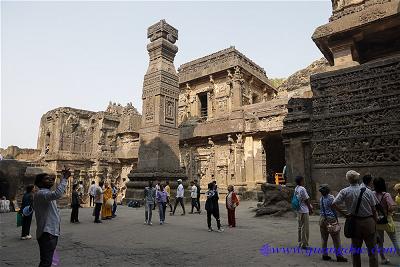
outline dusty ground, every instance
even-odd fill
[[[135,209],[122,206],[118,206],[118,217],[110,221],[104,221],[102,225],[92,223],[91,209],[86,208],[80,210],[80,216],[81,224],[69,224],[70,210],[66,209],[62,210],[62,233],[57,250],[60,256],[60,266],[176,266],[245,266],[351,266],[351,263],[322,262],[320,255],[278,254],[263,256],[260,252],[260,248],[267,243],[272,247],[292,247],[296,245],[297,240],[297,224],[295,219],[281,218],[255,218],[251,208],[257,204],[253,202],[242,202],[237,211],[237,219],[238,227],[234,229],[225,228],[225,233],[207,232],[206,214],[180,216],[180,209],[175,216],[167,216],[165,225],[158,225],[158,213],[153,218],[153,226],[143,225],[144,219],[144,208]],[[31,231],[34,239],[27,241],[19,241],[20,229],[15,227],[15,213],[0,214],[1,243],[0,258],[0,266],[37,266],[39,255],[38,246],[35,237],[35,221],[33,221]],[[318,217],[312,216],[310,222],[310,246],[320,247],[320,241],[319,228],[317,223]],[[400,266],[400,257],[390,256],[393,266]],[[223,226],[227,222],[225,209],[221,205],[221,215]],[[363,255],[363,266],[367,266],[367,256]],[[343,237],[343,246],[349,246],[348,240]],[[385,246],[391,246],[390,242],[386,242]],[[333,246],[331,240],[328,246]]]

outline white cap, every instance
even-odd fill
[[[182,179],[178,179],[177,182],[182,182]]]

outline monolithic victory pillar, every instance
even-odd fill
[[[175,55],[178,51],[178,47],[174,44],[178,38],[178,31],[164,20],[163,20],[149,27],[147,35],[151,42],[147,46],[150,58],[149,67],[144,77],[142,98],[143,102],[142,115],[142,124],[140,132],[140,140],[138,162],[137,169],[133,170],[128,176],[130,180],[127,184],[127,191],[126,196],[127,200],[132,199],[143,199],[143,190],[149,180],[164,182],[168,180],[172,188],[176,187],[176,180],[180,179],[184,180],[187,179],[184,171],[180,168],[179,151],[179,131],[177,127],[177,112],[179,92],[178,77],[173,63]]]

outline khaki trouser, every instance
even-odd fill
[[[321,217],[320,220],[320,229],[322,244],[322,248],[324,252],[323,255],[328,255],[327,250],[327,244],[329,236],[330,235],[331,235],[336,252],[336,256],[342,256],[341,246],[340,235],[340,231],[335,233],[329,233],[327,229],[327,224],[330,223],[334,223],[338,220],[335,218],[327,218]]]
[[[308,245],[309,235],[309,214],[307,213],[298,213],[298,246],[301,247],[305,247],[310,245]]]
[[[370,267],[378,267],[378,251],[375,247],[377,243],[376,232],[376,223],[372,216],[367,218],[355,218],[355,225],[354,230],[355,228],[354,238],[352,238],[352,247],[358,250],[358,249],[362,247],[363,241],[364,241],[368,250],[369,262]],[[360,253],[356,251],[352,251],[353,265],[355,267],[361,267],[361,257]]]

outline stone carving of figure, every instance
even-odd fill
[[[208,145],[212,147],[214,147],[215,144],[214,143],[211,138],[210,136],[208,139]]]
[[[238,133],[240,134],[236,134],[237,138],[237,141],[236,141],[239,148],[242,148],[243,146],[243,141],[242,134]]]

